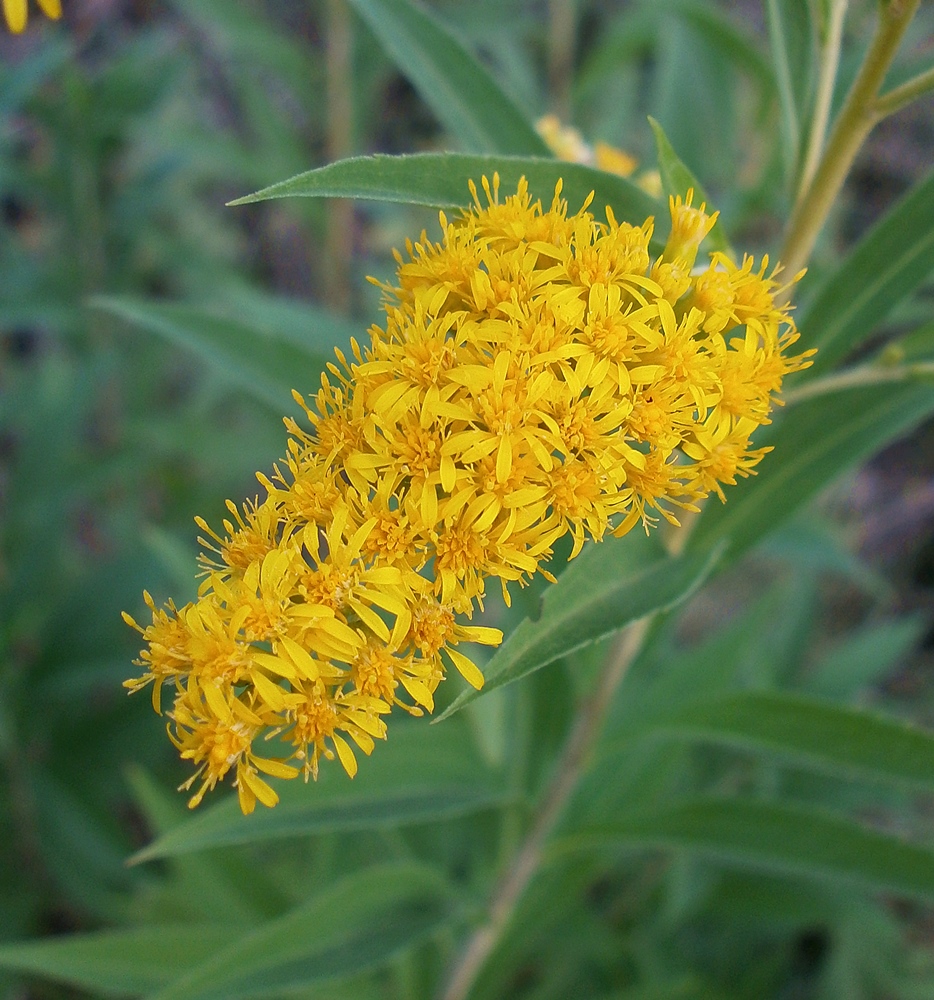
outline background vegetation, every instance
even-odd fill
[[[798,319],[806,345],[822,347],[815,371],[787,385],[799,398],[770,432],[777,449],[723,507],[705,511],[683,557],[635,534],[571,567],[531,631],[533,655],[492,666],[520,682],[495,688],[437,726],[400,721],[351,783],[332,766],[316,786],[286,787],[277,810],[243,819],[228,790],[190,817],[174,787],[187,777],[145,695],[128,700],[120,686],[139,645],[119,611],[140,612],[142,587],[180,602],[194,595],[194,514],[219,522],[225,500],[255,493],[254,473],[282,454],[290,387],[309,390],[332,350],[375,319],[378,293],[363,278],[391,274],[390,248],[434,221],[434,210],[411,204],[288,199],[226,209],[224,202],[349,154],[431,152],[546,154],[531,129],[509,126],[513,106],[527,124],[547,110],[656,167],[655,117],[678,154],[661,155],[667,185],[686,164],[722,213],[723,228],[738,251],[776,253],[802,171],[833,0],[763,3],[444,0],[430,9],[480,62],[458,62],[403,0],[340,2],[67,0],[60,25],[33,17],[27,34],[0,40],[0,997],[18,1000],[77,996],[415,998],[434,996],[534,822],[612,638],[563,655],[557,610],[568,606],[590,638],[663,606],[611,704],[572,800],[543,846],[541,862],[473,986],[472,998],[920,999],[934,995],[934,761],[931,620],[934,553],[930,361],[934,361],[934,179],[928,174],[934,129],[930,96],[881,123],[858,159],[801,283]],[[839,108],[875,27],[876,4],[853,1],[847,14],[833,108]],[[931,67],[934,10],[923,4],[885,84],[889,89]],[[538,611],[538,587],[489,617],[508,631]],[[414,191],[457,175],[449,160],[408,182],[407,202],[445,203]],[[367,188],[347,173],[303,181],[305,192]],[[614,585],[611,617],[587,604],[594,579]],[[842,386],[827,393],[818,381],[845,363]],[[439,692],[443,709],[460,693],[453,678]]]

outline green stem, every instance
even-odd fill
[[[326,144],[328,160],[332,162],[349,157],[353,150],[353,110],[352,23],[346,0],[329,0],[327,12],[326,65],[327,121]],[[328,305],[339,312],[348,313],[351,303],[351,284],[350,277],[353,246],[354,203],[348,199],[331,199],[328,204],[326,213],[327,241],[325,276],[326,285],[325,296]]]
[[[581,705],[551,781],[538,807],[530,829],[490,901],[485,922],[474,931],[452,972],[442,996],[443,1000],[466,1000],[487,959],[499,942],[509,923],[523,894],[542,863],[544,847],[582,775],[601,728],[609,703],[631,664],[640,653],[653,617],[649,616],[634,623],[621,634],[595,683],[593,690]]]
[[[934,362],[920,362],[914,364],[890,366],[880,365],[861,366],[816,379],[798,389],[789,390],[783,394],[782,399],[786,406],[792,406],[809,399],[852,388],[893,382],[924,381],[934,379]]]
[[[885,118],[896,112],[919,97],[934,89],[934,66],[880,96],[875,103],[875,109],[878,119]]]
[[[551,109],[564,123],[569,123],[572,117],[571,96],[573,73],[574,52],[576,39],[576,19],[575,0],[549,0],[548,11],[548,74]]]
[[[796,206],[789,224],[783,249],[780,256],[788,274],[792,276],[806,265],[820,232],[841,189],[852,164],[864,140],[880,118],[877,108],[878,93],[904,34],[919,5],[920,0],[890,0],[881,5],[876,34],[842,108],[810,185]]]
[[[766,6],[768,21],[768,28],[780,107],[785,130],[786,143],[782,151],[784,163],[792,172],[799,162],[800,144],[800,132],[793,84],[786,55],[788,45],[785,36],[784,27],[777,0],[767,0]]]
[[[528,751],[530,730],[532,723],[532,710],[529,687],[517,685],[511,690],[511,702],[509,706],[511,738],[507,750],[509,757],[508,784],[511,800],[503,811],[498,850],[497,865],[501,868],[506,867],[518,848],[522,835],[523,828],[528,818],[529,806],[525,791],[528,786],[530,756]]]
[[[801,201],[810,186],[818,167],[828,128],[833,94],[837,75],[847,0],[832,0],[828,24],[821,49],[819,81],[805,159],[798,187],[797,200]]]

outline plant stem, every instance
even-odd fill
[[[454,969],[442,996],[443,1000],[466,1000],[483,966],[505,931],[525,890],[541,864],[545,845],[586,766],[589,755],[600,732],[608,705],[629,667],[641,650],[653,617],[648,616],[632,624],[621,634],[596,681],[593,689],[581,706],[550,783],[542,799],[531,827],[489,903],[486,922],[475,930]]]
[[[565,123],[569,123],[572,117],[571,98],[571,91],[576,33],[576,19],[575,0],[549,0],[548,11],[548,75],[551,110]]]
[[[934,90],[934,66],[880,96],[875,103],[875,108],[878,120],[887,117],[929,91]]]
[[[852,388],[894,382],[925,381],[934,379],[934,363],[926,362],[920,362],[912,364],[887,366],[879,364],[862,366],[829,375],[806,384],[798,389],[793,389],[783,393],[782,399],[786,406],[792,406],[811,398],[817,397]]]
[[[919,5],[921,0],[889,0],[880,4],[880,15],[875,36],[838,117],[810,186],[797,204],[791,218],[780,257],[789,276],[796,274],[806,263],[861,145],[880,117],[877,107],[878,93],[904,34]]]
[[[327,116],[326,147],[329,163],[351,156],[353,145],[352,31],[349,9],[346,0],[329,0],[327,7],[326,66]],[[351,299],[350,269],[353,245],[353,203],[348,199],[331,199],[326,210],[326,239],[325,296],[328,306],[345,313],[350,309]]]
[[[847,0],[832,0],[827,28],[821,49],[819,79],[807,149],[797,192],[797,201],[801,200],[809,188],[818,167],[828,128],[833,94],[837,75]]]
[[[921,0],[888,0],[882,3],[877,32],[822,154],[823,138],[827,125],[838,58],[845,0],[834,0],[804,172],[801,193],[788,228],[782,259],[793,276],[806,262],[862,142],[888,106],[917,95],[934,84],[927,73],[878,99],[879,90],[905,31]],[[544,848],[585,769],[590,754],[599,735],[609,703],[630,666],[641,651],[654,616],[647,616],[623,631],[587,699],[582,703],[549,785],[542,798],[529,830],[490,900],[485,921],[472,933],[451,974],[441,1000],[466,1000],[492,951],[497,947],[523,895],[542,863]],[[905,372],[892,372],[836,376],[838,384],[817,383],[800,391],[791,401],[876,379],[905,377]],[[552,0],[551,10],[554,20],[570,8],[566,0]],[[927,375],[927,369],[911,373]]]

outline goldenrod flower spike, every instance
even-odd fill
[[[321,760],[337,759],[350,777],[387,731],[385,717],[396,704],[414,715],[433,710],[435,691],[451,665],[476,688],[484,677],[459,643],[499,644],[501,632],[461,622],[483,604],[488,580],[497,579],[508,603],[510,584],[523,585],[544,568],[558,539],[570,533],[575,557],[585,543],[665,519],[677,525],[677,512],[753,471],[765,450],[750,447],[750,434],[767,419],[784,375],[808,365],[807,357],[786,355],[798,336],[768,263],[713,254],[708,268],[692,270],[698,246],[714,221],[687,199],[671,201],[672,235],[658,260],[649,253],[654,223],[597,222],[586,205],[570,215],[559,184],[548,210],[530,196],[525,180],[503,199],[496,176],[470,188],[475,204],[453,222],[441,215],[442,242],[423,237],[398,256],[396,284],[383,284],[385,322],[330,365],[312,399],[298,397],[311,429],[287,418],[288,454],[270,477],[258,476],[267,496],[237,507],[215,532],[201,518],[203,579],[195,603],[161,609],[145,594],[153,622],[142,628],[141,676],[125,682],[132,692],[152,682],[155,709],[165,686],[174,690],[169,737],[197,770],[184,788],[200,781],[191,806],[232,771],[244,812],[277,799],[264,777],[316,777]]]
[[[5,19],[10,30],[15,33],[20,33],[24,31],[28,21],[28,0],[3,0],[3,11]],[[60,0],[38,0],[39,6],[46,16],[53,20],[61,17],[62,12]]]

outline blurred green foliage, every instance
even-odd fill
[[[314,196],[225,210],[223,203],[325,163],[327,37],[335,5],[248,0],[66,5],[63,24],[34,23],[21,39],[0,39],[0,998],[68,996],[401,998],[435,995],[467,931],[508,866],[556,763],[574,714],[608,648],[566,630],[535,586],[489,619],[515,632],[490,675],[521,681],[482,695],[436,728],[424,721],[400,723],[351,783],[329,768],[315,787],[288,787],[275,811],[244,819],[227,792],[190,818],[172,788],[186,776],[144,694],[128,700],[120,685],[139,646],[120,610],[138,612],[142,587],[182,602],[193,594],[196,512],[216,521],[226,499],[256,493],[253,471],[268,468],[285,447],[280,417],[290,410],[289,388],[311,389],[334,346],[373,319],[374,293],[361,280],[387,276],[390,246],[429,222],[423,209],[366,203],[353,218],[353,255],[338,262],[352,277],[351,315],[334,314],[326,257],[337,250],[327,203]],[[934,996],[931,689],[918,651],[931,621],[915,611],[918,591],[862,560],[853,543],[861,528],[836,516],[847,487],[825,487],[934,411],[934,390],[926,382],[852,388],[792,406],[770,432],[774,453],[759,474],[702,517],[687,552],[679,561],[655,541],[583,555],[565,583],[571,622],[592,641],[649,609],[668,607],[614,698],[590,765],[539,869],[470,996],[617,1000],[909,999]],[[547,4],[446,0],[432,5],[437,21],[402,0],[352,0],[352,150],[544,155],[532,124],[553,102],[571,107],[586,139],[623,146],[650,167],[657,158],[648,113],[660,123],[659,166],[669,185],[698,177],[721,212],[733,246],[758,252],[774,248],[789,212],[816,86],[818,23],[827,5],[803,0],[733,6],[703,1],[580,2],[573,71],[563,94],[548,91]],[[900,335],[880,355],[885,363],[932,360],[931,179],[924,180],[848,255],[846,204],[840,205],[803,284],[801,328],[828,370],[855,350],[876,352],[884,333]],[[872,4],[852,4],[835,107],[856,69],[872,20]],[[459,160],[430,159],[403,202],[437,204]],[[345,168],[327,176],[376,198],[372,177]],[[930,63],[930,50],[908,54],[892,71],[893,83]],[[635,205],[644,193],[605,176],[601,182]],[[930,38],[933,16],[924,8],[912,29],[916,39]],[[729,569],[679,608],[716,563]],[[458,697],[449,680],[440,708]]]

